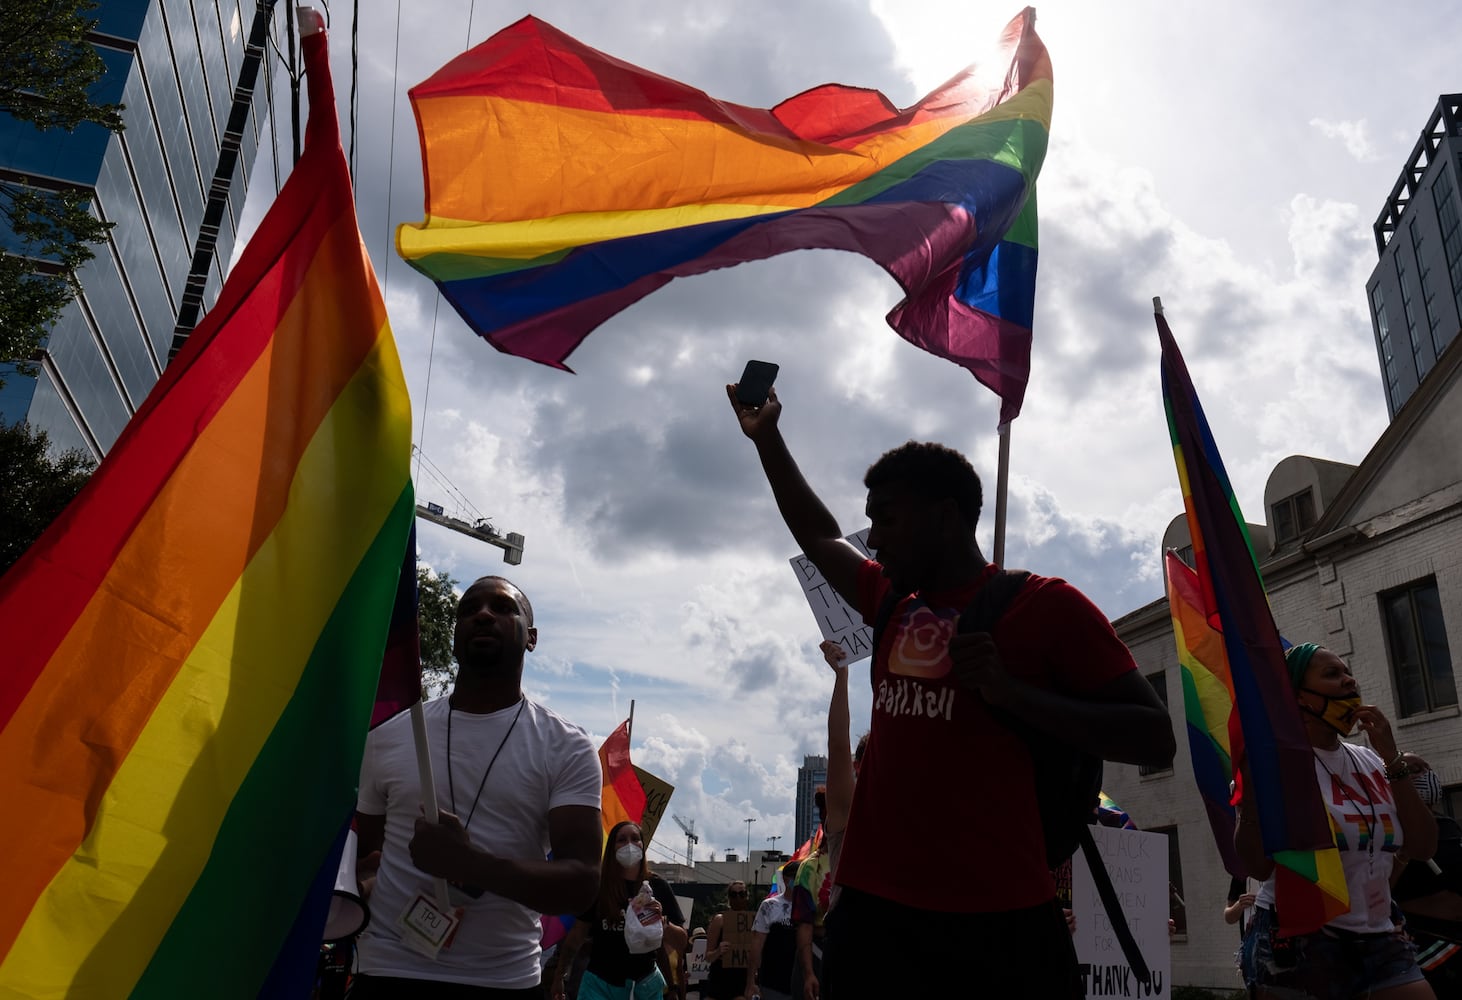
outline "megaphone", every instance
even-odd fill
[[[369,909],[359,894],[356,875],[358,839],[356,831],[352,829],[348,833],[342,852],[330,906],[323,934],[323,943],[330,943],[348,939],[360,933],[369,924]]]

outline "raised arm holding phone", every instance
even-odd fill
[[[1029,746],[991,707],[1028,721],[1036,730],[1108,759],[1158,764],[1170,761],[1176,748],[1167,712],[1102,614],[1079,591],[1059,579],[1030,575],[990,633],[955,634],[958,617],[983,586],[1001,571],[985,560],[974,535],[983,496],[979,478],[963,455],[939,444],[910,442],[881,456],[865,475],[872,561],[847,542],[835,518],[805,480],[779,430],[783,405],[773,389],[760,407],[741,399],[734,384],[726,391],[741,430],[755,446],[778,509],[797,543],[837,591],[871,623],[887,600],[891,612],[870,666],[874,700],[870,742],[858,774],[835,878],[840,898],[827,917],[821,995],[826,1000],[873,995],[968,995],[964,969],[979,966],[989,996],[1082,997],[1074,950],[1045,859]],[[919,855],[928,829],[957,829],[960,846],[942,859],[939,880],[914,878],[886,858]],[[990,800],[1002,802],[1002,824],[987,821]],[[973,949],[972,963],[955,967],[947,957]]]

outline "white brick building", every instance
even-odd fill
[[[1453,813],[1462,816],[1462,725],[1455,674],[1462,651],[1462,351],[1452,346],[1357,467],[1297,456],[1284,459],[1271,474],[1265,490],[1266,525],[1249,527],[1279,629],[1292,642],[1316,641],[1348,660],[1366,700],[1380,706],[1392,721],[1400,748],[1420,753],[1440,772]],[[1176,984],[1238,988],[1232,957],[1239,943],[1237,930],[1221,920],[1230,878],[1222,867],[1193,777],[1186,734],[1181,675],[1165,598],[1130,613],[1114,623],[1144,673],[1166,694],[1180,746],[1172,770],[1143,775],[1129,765],[1107,765],[1106,791],[1145,829],[1166,829],[1175,837],[1173,874],[1186,904],[1180,917],[1187,927],[1173,944],[1172,973]],[[1181,550],[1190,542],[1182,515],[1169,526],[1163,545]]]

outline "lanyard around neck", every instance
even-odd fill
[[[463,830],[469,826],[489,774],[517,723],[526,704],[526,698],[523,697],[508,729],[485,769],[467,816],[463,820]],[[449,703],[447,726],[447,765],[449,784],[449,796],[452,814],[456,815],[455,792],[452,770],[451,734],[452,730],[452,710]]]

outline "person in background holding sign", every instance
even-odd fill
[[[649,871],[640,826],[629,821],[614,825],[606,838],[601,871],[599,897],[593,908],[578,919],[559,951],[551,981],[551,998],[559,1000],[565,996],[565,981],[577,953],[587,939],[593,942],[589,962],[578,986],[577,1000],[661,1000],[667,982],[657,963],[657,953],[665,947],[681,947],[684,942],[684,916],[669,884]],[[640,953],[631,953],[625,934],[626,921],[636,919],[630,903],[648,882],[654,897],[646,911],[665,924],[662,948]]]
[[[351,999],[460,997],[541,999],[539,957],[540,913],[578,912],[590,904],[597,889],[602,777],[597,752],[587,733],[522,695],[523,658],[538,642],[531,604],[516,585],[491,575],[473,582],[458,605],[453,651],[460,668],[451,695],[426,703],[424,713],[438,799],[445,807],[436,823],[423,818],[417,757],[409,715],[404,712],[369,733],[363,760],[357,817],[363,873],[380,865],[369,892],[373,918],[359,940],[359,971],[351,991]],[[437,914],[432,876],[449,879],[453,914]],[[434,947],[422,930],[456,918],[447,940]]]
[[[1070,933],[1055,898],[1034,785],[1030,743],[1005,721],[1014,718],[1041,736],[1109,760],[1166,766],[1176,751],[1169,714],[1099,610],[1065,581],[1030,575],[990,633],[955,634],[959,615],[1000,569],[985,560],[974,537],[981,504],[980,479],[961,454],[940,445],[909,443],[882,456],[865,475],[872,561],[845,542],[836,520],[804,480],[777,427],[782,406],[774,390],[760,408],[740,403],[733,385],[726,390],[742,431],[753,442],[783,519],[804,553],[868,622],[874,622],[888,594],[897,600],[871,661],[874,708],[869,748],[861,768],[836,878],[841,890],[825,952],[822,994],[828,1000],[865,996],[968,996],[977,973],[983,995],[1007,997],[1081,997],[1082,989]],[[909,878],[907,868],[887,859],[916,857],[931,844],[931,831],[953,829],[962,839],[960,850],[941,853],[938,878]]]
[[[749,910],[749,896],[746,884],[738,879],[727,886],[727,910],[714,914],[707,930],[707,954],[710,964],[701,988],[702,996],[709,1000],[740,1000],[746,979],[745,972],[749,963],[749,940],[743,940],[744,935],[738,934],[738,921],[744,920],[749,936],[753,914]]]
[[[1390,723],[1376,706],[1363,704],[1349,667],[1338,655],[1311,642],[1289,648],[1285,661],[1315,756],[1315,770],[1343,864],[1352,909],[1313,933],[1280,938],[1275,914],[1274,863],[1265,855],[1258,815],[1247,799],[1251,785],[1246,762],[1242,764],[1234,848],[1251,875],[1266,879],[1257,896],[1251,932],[1252,964],[1259,998],[1364,996],[1376,1000],[1425,1000],[1435,997],[1416,962],[1414,946],[1394,921],[1390,879],[1396,850],[1404,848],[1409,856],[1422,861],[1434,855],[1438,826],[1410,781],[1411,766],[1397,750]],[[1370,741],[1370,748],[1343,742],[1358,724]]]

